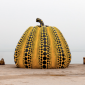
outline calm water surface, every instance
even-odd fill
[[[71,63],[69,64],[83,64],[83,57],[85,57],[85,52],[71,52]],[[3,58],[4,58],[6,64],[15,64],[14,61],[14,52],[0,52],[0,59]]]

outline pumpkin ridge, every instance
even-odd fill
[[[26,35],[27,35],[28,31],[30,31],[31,27],[28,27],[30,28],[26,30],[20,39],[15,49],[14,56],[14,60],[17,67],[19,67],[19,58],[21,51],[23,43],[24,40]]]
[[[29,29],[28,27],[29,31],[28,30],[24,32],[26,33],[27,32],[26,36],[23,42],[23,44],[20,55],[19,60],[19,67],[24,67],[23,62],[24,50],[27,40],[26,38],[29,36],[31,31],[32,31],[33,27],[32,27]]]
[[[49,38],[50,42],[49,40],[50,44],[50,48],[51,56],[51,68],[56,68],[56,62],[57,64],[56,60],[55,49],[53,40],[53,36],[51,35],[53,35],[51,30],[52,28],[51,27],[47,27],[47,31]]]
[[[40,31],[41,35],[40,41],[41,40],[39,51],[39,63],[42,69],[45,69],[50,68],[50,55],[49,50],[50,48],[48,38],[47,30],[45,26],[41,27],[41,33]]]
[[[57,33],[59,33],[55,30],[56,29],[52,27],[53,39],[54,37],[55,43],[55,47],[57,51],[58,55],[59,56],[55,56],[59,58],[57,58],[57,63],[56,68],[64,68],[64,64],[61,63],[64,62],[63,58],[65,58],[64,51],[64,49],[63,48],[60,40]]]
[[[38,61],[39,60],[38,57],[39,59],[38,54],[38,50],[39,46],[38,43],[39,45],[39,40],[38,40],[40,37],[40,31],[41,29],[37,26],[36,25],[36,30],[39,30],[35,33],[37,34],[33,37],[35,37],[34,40],[36,42],[32,43],[34,44],[33,51],[32,64],[32,68],[40,68]]]
[[[67,67],[68,66],[71,60],[71,54],[67,43],[65,39],[60,31],[61,30],[56,29],[56,27],[54,27],[58,32],[58,36],[60,36],[60,38],[61,42],[65,42],[63,43],[62,43],[65,50],[64,50],[67,57],[66,63],[67,61],[66,66]]]
[[[32,68],[32,62],[31,64],[32,59],[33,55],[32,57],[33,48],[34,44],[33,46],[33,41],[37,30],[35,29],[37,28],[33,27],[32,32],[31,30],[29,37],[28,35],[27,41],[25,46],[23,60],[23,64],[25,67],[26,68]]]
[[[58,36],[60,40],[62,48],[64,49],[63,54],[64,52],[65,56],[63,56],[62,60],[64,58],[66,59],[61,62],[64,62],[63,68],[64,66],[64,68],[67,67],[67,54],[65,46],[65,43],[61,43],[64,42],[62,38],[58,29],[54,27],[53,27],[57,33]]]

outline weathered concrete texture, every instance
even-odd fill
[[[4,65],[0,65],[0,85],[53,85],[51,84],[56,85],[56,84],[61,85],[85,85],[85,65],[83,64],[70,64],[68,68],[62,69],[29,69],[21,68],[17,68],[15,64],[8,64]]]

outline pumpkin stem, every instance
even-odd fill
[[[40,26],[44,26],[44,25],[43,21],[39,18],[37,18],[36,21],[37,22],[41,23],[40,24]]]

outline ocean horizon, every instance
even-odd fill
[[[85,57],[85,52],[81,52],[75,51],[77,52],[71,52],[71,60],[70,64],[83,64],[83,57]],[[5,51],[1,52],[0,50],[0,61],[2,57],[3,59],[4,57],[5,64],[15,64],[14,59],[14,52],[12,51],[7,51],[9,52]]]

